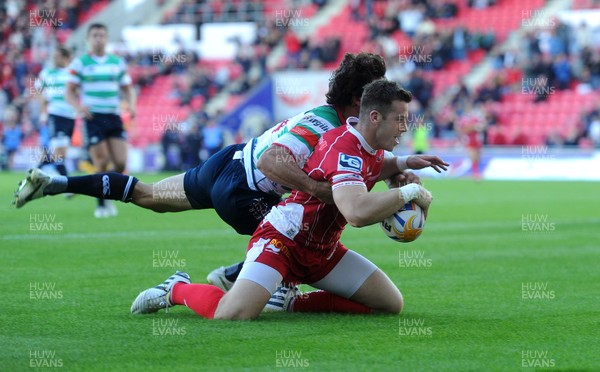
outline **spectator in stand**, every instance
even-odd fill
[[[592,142],[596,147],[600,147],[600,114],[597,114],[597,113],[592,116],[591,121],[587,127],[587,136]]]
[[[456,110],[457,114],[461,115],[465,109],[468,104],[472,101],[472,97],[470,91],[466,85],[465,79],[461,79],[458,87],[456,92],[452,98],[451,103]]]
[[[435,125],[433,129],[435,138],[443,138],[441,139],[455,138],[455,133],[454,131],[457,120],[457,115],[455,110],[450,106],[446,106],[436,115]]]
[[[288,31],[286,35],[284,36],[284,40],[286,48],[287,58],[287,68],[297,68],[300,63],[301,46],[301,42],[297,35],[292,31]]]
[[[596,49],[591,48],[590,46],[586,46],[582,51],[581,55],[581,59],[583,64],[589,71],[591,75],[590,79],[592,88],[596,90],[600,88],[600,51]]]
[[[546,76],[540,75],[534,79],[533,82],[528,89],[528,91],[534,93],[535,96],[534,101],[536,103],[546,101],[550,94],[554,92],[554,87],[550,85],[549,79]]]
[[[458,8],[456,4],[452,2],[448,1],[440,0],[427,1],[428,9],[426,14],[430,17],[436,19],[447,19],[456,17],[458,13]]]
[[[430,81],[424,78],[422,72],[418,69],[413,71],[410,75],[409,80],[407,84],[407,90],[412,92],[413,96],[423,107],[426,111],[429,107],[430,101],[433,95],[433,86]]]
[[[500,83],[500,77],[498,76],[491,80],[486,81],[483,85],[479,90],[475,99],[475,103],[483,103],[491,101],[496,102],[500,102],[502,98],[502,87]]]
[[[209,77],[208,74],[204,68],[200,66],[196,66],[191,73],[192,82],[191,87],[191,97],[202,96],[208,98],[212,97],[212,91],[211,93],[213,83]]]
[[[9,170],[14,170],[14,157],[21,143],[23,137],[23,133],[21,127],[18,122],[18,112],[16,108],[10,105],[4,112],[3,146],[7,155],[7,165]]]
[[[200,130],[200,126],[196,123],[193,123],[189,131],[185,136],[183,140],[183,146],[182,146],[185,151],[182,150],[183,154],[183,163],[180,169],[190,169],[195,167],[200,164],[200,153],[202,149],[203,141],[203,131]]]
[[[416,34],[420,36],[429,36],[435,34],[436,28],[435,24],[430,17],[426,15],[419,25],[418,26],[416,30]]]
[[[235,58],[235,62],[240,65],[244,74],[248,74],[252,66],[253,62],[253,49],[249,45],[242,43],[238,38],[236,41],[237,50]]]
[[[559,90],[563,90],[568,89],[571,82],[571,67],[569,62],[564,54],[559,54],[555,59],[552,67],[555,78],[555,83]]]
[[[589,70],[585,67],[584,67],[579,78],[579,82],[576,87],[576,92],[581,95],[587,94],[593,92],[593,83],[591,74]]]
[[[457,60],[464,60],[467,55],[467,44],[468,32],[462,27],[456,27],[453,31],[452,36],[453,59]]]
[[[326,37],[322,48],[321,59],[323,63],[327,64],[328,63],[332,63],[337,62],[341,46],[341,41],[338,37],[332,36]]]
[[[550,55],[546,54],[544,55],[534,55],[533,62],[534,63],[530,63],[530,61],[524,61],[528,66],[525,70],[526,77],[529,78],[545,77],[548,81],[554,81],[555,79],[552,58]]]
[[[564,144],[566,146],[578,146],[580,140],[584,137],[583,132],[580,128],[576,127],[572,127],[568,132],[568,133],[565,139]]]
[[[217,152],[223,147],[224,137],[223,129],[217,124],[215,120],[209,118],[209,120],[202,130],[203,144],[203,148],[207,151],[207,155],[205,160]]]
[[[320,9],[321,8],[327,5],[327,0],[312,0],[313,4],[317,5]]]
[[[360,10],[361,0],[350,0],[349,4],[350,4],[352,20],[356,22],[362,20],[362,18],[360,14]]]
[[[496,4],[496,0],[468,0],[467,2],[468,6],[474,8],[479,9],[483,9]]]
[[[593,44],[593,36],[591,31],[586,21],[582,20],[577,28],[573,33],[574,39],[574,43],[572,44],[571,55],[577,55],[582,53],[583,49]]]
[[[2,89],[0,89],[0,119],[4,117],[4,113],[9,103],[8,96],[4,90]]]
[[[546,140],[545,142],[548,147],[562,147],[563,145],[563,139],[559,133],[558,130],[554,129],[547,135]]]
[[[173,171],[180,170],[179,165],[182,161],[174,161],[171,155],[171,149],[179,147],[179,133],[175,131],[170,127],[168,126],[161,139],[161,144],[165,163],[163,167],[163,171]]]
[[[423,6],[419,4],[410,4],[407,8],[400,11],[398,15],[398,22],[402,31],[404,32],[412,38],[416,33],[418,27],[422,20],[423,20],[425,11]]]

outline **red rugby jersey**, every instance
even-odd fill
[[[329,131],[322,136],[304,167],[304,171],[312,178],[319,181],[327,181],[331,184],[333,189],[350,185],[364,185],[369,191],[376,182],[380,174],[384,157],[384,150],[373,150],[358,131],[350,125],[344,125]],[[270,213],[266,216],[265,221],[271,223],[279,232],[300,245],[313,249],[328,250],[338,243],[341,234],[347,222],[336,206],[326,204],[306,193],[294,190],[289,197],[273,208]]]

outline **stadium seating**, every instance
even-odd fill
[[[598,94],[592,93],[580,95],[571,90],[568,91],[559,91],[550,95],[546,101],[533,103],[533,95],[514,93],[506,96],[503,102],[497,104],[494,109],[499,115],[499,125],[510,140],[520,129],[526,132],[529,138],[529,145],[539,145],[544,143],[547,136],[556,129],[564,138],[579,124],[581,113],[591,109],[598,98]]]
[[[455,27],[459,25],[463,26],[472,32],[477,31],[482,32],[493,31],[496,36],[497,40],[503,41],[511,31],[515,30],[521,26],[523,21],[529,18],[531,14],[544,5],[544,0],[506,0],[498,1],[496,5],[493,5],[483,9],[469,8],[465,0],[459,0],[455,2],[459,9],[457,17],[450,19],[438,19],[434,21],[437,27],[443,28],[448,27]]]

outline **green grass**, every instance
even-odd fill
[[[119,205],[119,217],[97,221],[92,215],[95,200],[80,196],[68,201],[61,196],[36,201],[18,211],[10,208],[10,196],[21,174],[1,174],[0,191],[2,197],[0,235],[1,281],[5,290],[0,313],[0,371],[30,370],[30,363],[61,364],[65,370],[226,370],[275,370],[291,361],[317,371],[418,370],[520,370],[523,364],[552,365],[559,369],[599,370],[598,342],[600,277],[599,189],[596,183],[426,181],[435,198],[425,231],[418,241],[403,245],[387,239],[377,226],[360,229],[347,228],[342,240],[382,268],[403,291],[406,308],[401,316],[378,315],[372,316],[284,314],[263,314],[257,322],[232,322],[204,320],[182,306],[150,316],[130,316],[128,308],[139,291],[163,281],[176,267],[153,267],[153,251],[174,252],[195,281],[204,282],[206,274],[215,267],[242,259],[248,238],[237,235],[211,211],[194,211],[176,214],[157,214],[129,205]],[[51,217],[63,231],[31,231],[30,220],[37,215]],[[399,254],[416,254],[431,262],[431,267],[400,268]],[[543,295],[554,297],[545,299],[522,299],[523,283],[548,285]],[[522,217],[546,218],[546,225],[531,226],[546,231],[523,231]],[[61,298],[45,299],[32,299],[31,285],[54,285],[53,290],[39,291],[43,295]],[[35,353],[53,352],[55,356],[37,358]],[[158,175],[147,175],[140,178],[149,181],[162,178]],[[162,329],[180,335],[157,335]],[[430,335],[409,335],[405,333],[426,333]]]

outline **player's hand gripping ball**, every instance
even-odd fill
[[[412,201],[405,204],[402,209],[387,218],[380,223],[382,229],[389,238],[399,242],[407,243],[416,240],[422,233],[425,223],[425,217],[422,208],[417,205],[414,201]]]

